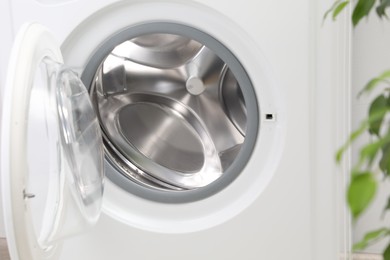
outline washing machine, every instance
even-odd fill
[[[321,27],[322,13],[332,1],[249,1],[109,0],[14,0],[2,2],[2,22],[5,26],[1,68],[2,75],[1,164],[3,210],[7,239],[12,259],[268,259],[326,260],[337,259],[347,243],[347,229],[342,200],[343,174],[336,175],[333,154],[345,133],[347,84],[349,28],[344,21]]]

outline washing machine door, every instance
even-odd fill
[[[64,65],[60,49],[50,32],[39,24],[29,24],[22,27],[16,38],[11,55],[2,110],[1,135],[1,161],[2,187],[7,238],[12,259],[56,259],[61,249],[61,241],[83,231],[97,221],[100,214],[103,194],[103,152],[100,128],[86,89],[75,73]]]

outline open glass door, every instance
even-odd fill
[[[1,173],[7,238],[12,259],[56,259],[61,247],[61,241],[70,236],[82,232],[86,228],[96,223],[100,214],[103,194],[103,152],[100,128],[86,89],[76,74],[64,66],[60,49],[48,30],[38,24],[28,24],[23,27],[16,38],[11,55],[2,111],[3,117],[1,124]]]

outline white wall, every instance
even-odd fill
[[[367,113],[370,100],[373,98],[375,93],[369,96],[365,96],[357,100],[356,95],[368,81],[373,77],[390,68],[390,21],[378,19],[374,13],[367,20],[363,20],[354,31],[353,38],[352,71],[352,86],[353,90],[352,113],[352,123],[354,128],[357,128],[361,120]],[[383,226],[390,227],[390,212],[386,215],[384,219],[381,218],[382,212],[390,192],[390,181],[380,186],[376,200],[369,209],[355,225],[353,238],[354,242],[359,241],[367,231],[382,227]],[[388,241],[384,241],[370,247],[365,251],[373,253],[381,253]],[[369,136],[367,135],[353,146],[353,161],[358,160],[358,148],[361,143],[368,140]]]

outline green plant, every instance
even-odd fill
[[[357,163],[352,167],[351,174],[351,179],[347,193],[347,200],[353,219],[356,220],[367,208],[375,196],[380,175],[383,175],[383,181],[390,176],[390,128],[388,123],[385,123],[385,118],[388,118],[390,114],[390,88],[384,88],[379,85],[385,85],[390,86],[390,69],[369,81],[360,93],[359,96],[370,92],[376,88],[379,93],[370,104],[367,116],[358,129],[351,133],[349,138],[337,153],[336,159],[339,163],[343,154],[358,137],[367,131],[371,136],[371,140],[360,148],[359,159]],[[386,10],[390,5],[390,0],[357,0],[354,4],[351,20],[354,27],[375,8],[376,14],[381,18],[387,18]],[[361,250],[374,243],[382,239],[390,236],[390,227],[384,227],[377,230],[372,231],[366,234],[362,240],[353,246],[353,250]],[[333,5],[325,14],[325,18],[331,14],[334,20],[347,6],[351,4],[351,0],[338,0]],[[390,242],[383,253],[384,260],[390,260]],[[384,206],[384,213],[390,210],[390,197]]]

